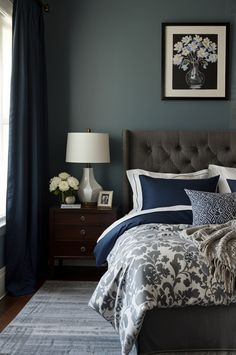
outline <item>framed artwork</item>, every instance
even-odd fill
[[[164,23],[162,26],[162,99],[228,99],[227,84],[229,37],[229,23],[202,23],[198,24],[182,23]]]
[[[113,191],[100,191],[99,193],[97,206],[100,207],[107,207],[111,208],[112,206]]]

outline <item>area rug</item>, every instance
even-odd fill
[[[96,286],[96,282],[68,281],[47,281],[31,299],[17,316],[3,331],[0,335],[0,355],[62,355],[66,354],[73,355],[121,355],[121,349],[118,336],[111,325],[93,310],[88,307],[88,301],[92,293]]]

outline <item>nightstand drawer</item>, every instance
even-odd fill
[[[62,211],[58,211],[55,215],[55,224],[78,225],[110,225],[114,220],[114,215],[110,213],[105,213],[93,214],[84,212],[79,214],[75,212],[65,213],[65,211],[61,212]]]
[[[72,208],[50,208],[50,223],[49,246],[49,265],[51,274],[52,276],[55,264],[55,259],[59,259],[59,265],[62,266],[64,259],[81,259],[85,260],[88,259],[93,260],[92,264],[95,264],[94,260],[95,258],[93,253],[98,239],[105,229],[116,220],[118,215],[117,208],[115,207],[107,209],[94,207],[92,208],[85,208],[83,207],[78,209]]]
[[[58,242],[55,242],[54,249],[54,257],[68,258],[68,257],[72,258],[79,257],[77,258],[83,257],[87,257],[94,258],[93,251],[96,244],[92,243],[88,241],[62,241]]]
[[[101,226],[87,226],[67,225],[55,225],[54,234],[55,241],[60,240],[68,241],[73,240],[85,240],[90,239],[88,240],[96,241],[105,229],[105,227]]]

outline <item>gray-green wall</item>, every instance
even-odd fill
[[[49,14],[45,15],[48,76],[49,106],[50,170],[51,176],[65,169],[80,178],[82,166],[65,163],[66,134],[70,131],[84,131],[88,127],[97,132],[106,132],[110,133],[111,164],[95,166],[95,172],[97,179],[105,188],[114,190],[114,201],[120,203],[122,186],[122,154],[121,137],[123,128],[136,129],[227,129],[236,127],[236,39],[235,34],[236,0],[76,0],[50,0],[51,9]],[[161,101],[161,26],[162,22],[230,22],[230,48],[229,81],[230,101]]]

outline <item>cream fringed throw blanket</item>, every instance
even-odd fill
[[[192,227],[183,231],[185,236],[190,237],[199,242],[199,248],[206,258],[208,262],[211,267],[212,272],[218,281],[224,282],[225,287],[226,291],[232,293],[234,290],[235,285],[236,269],[236,220],[232,220],[224,224],[210,225]]]

